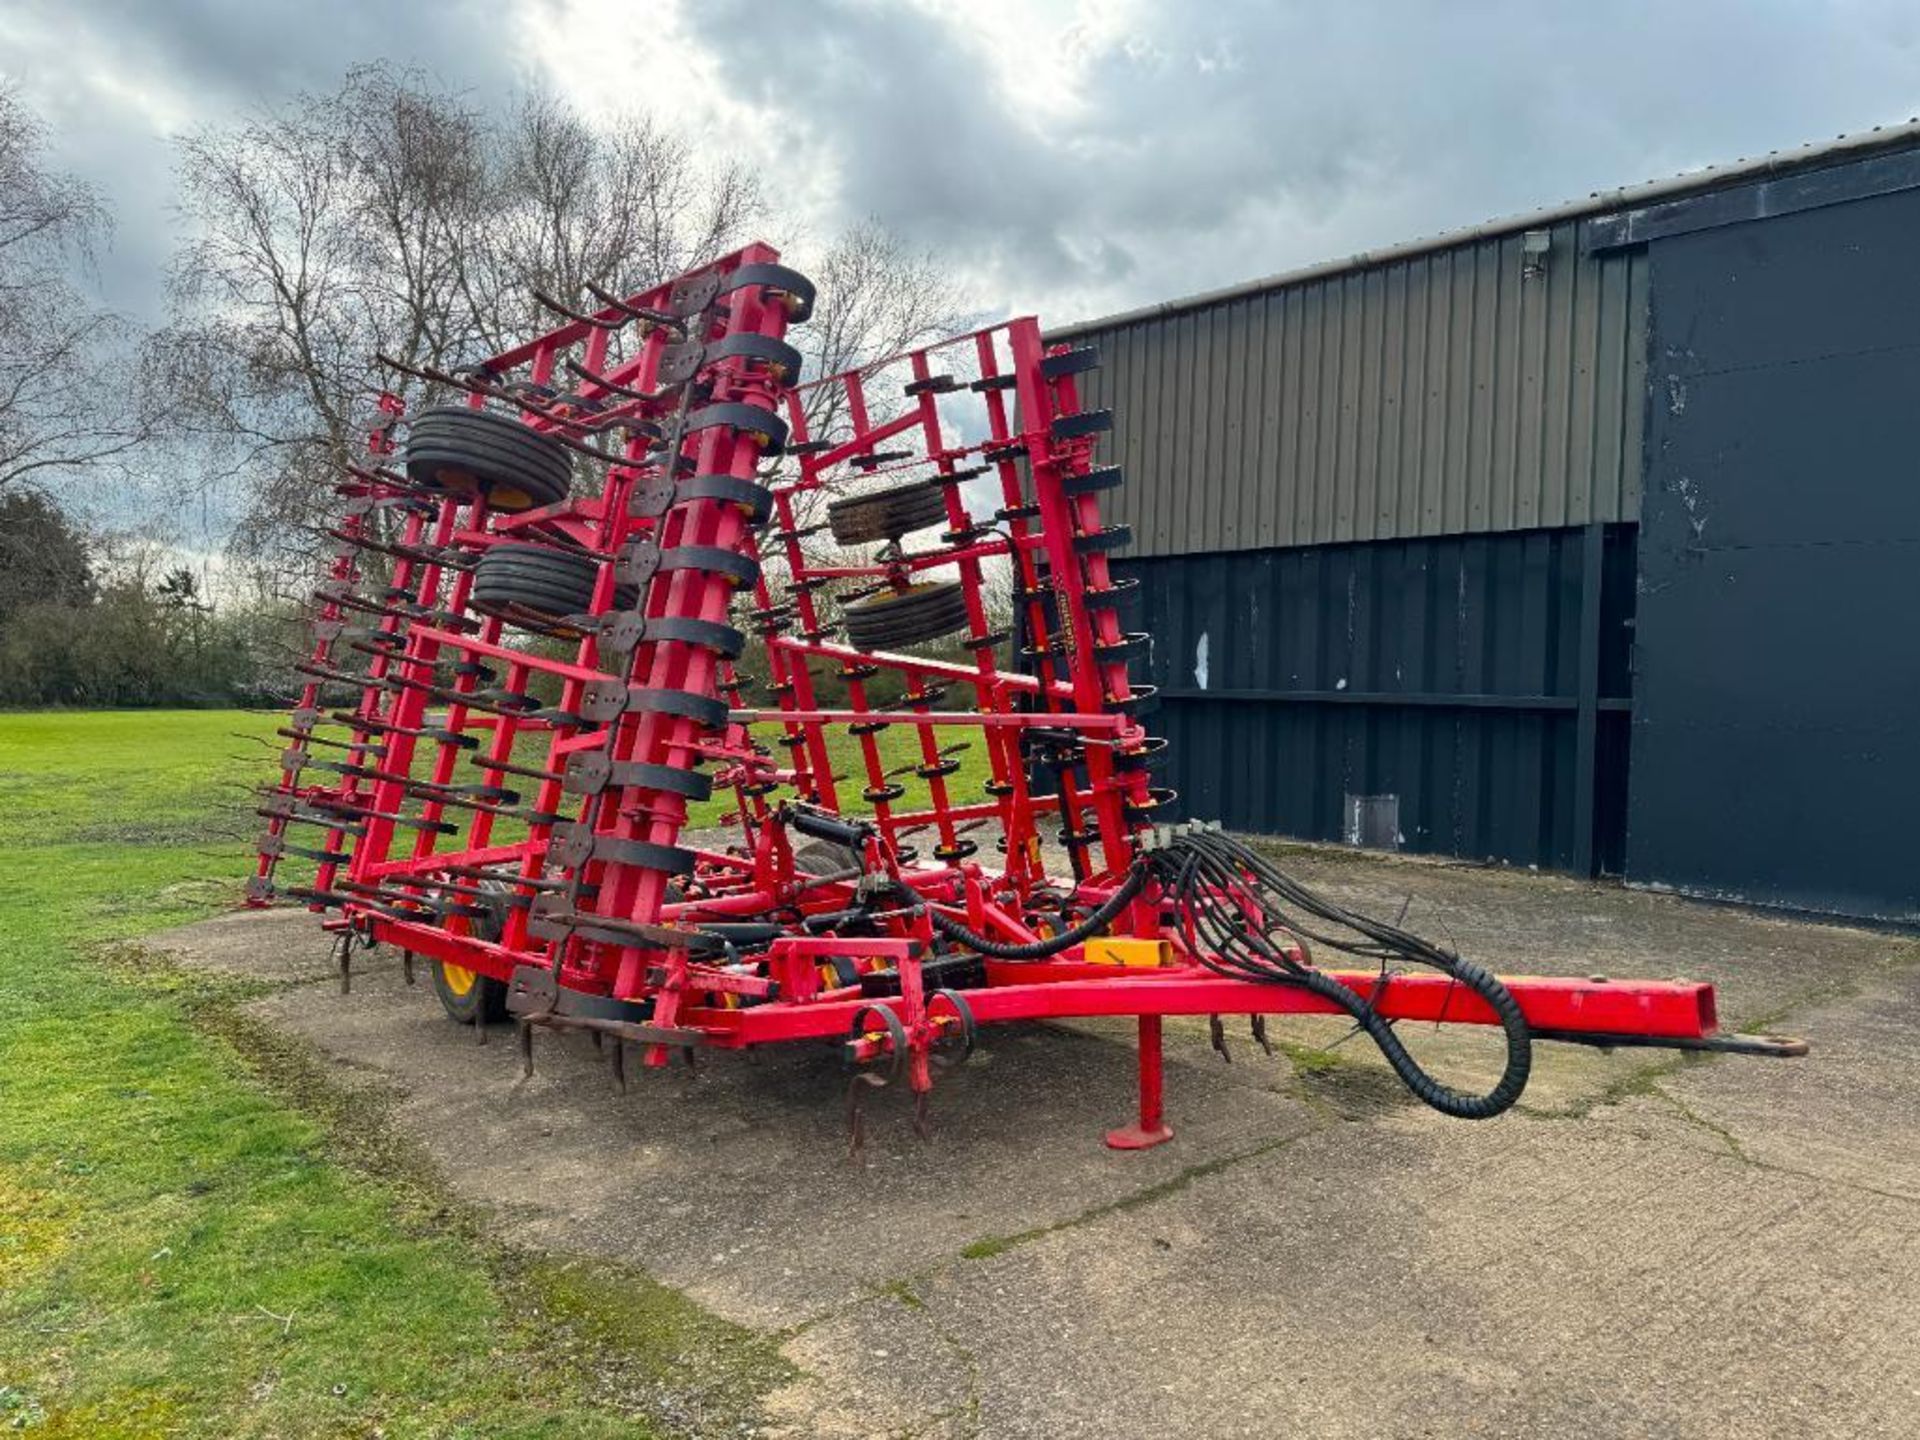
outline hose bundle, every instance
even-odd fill
[[[1102,931],[1151,881],[1158,881],[1161,908],[1175,912],[1192,952],[1204,966],[1228,978],[1303,988],[1334,1004],[1372,1039],[1398,1077],[1426,1105],[1456,1118],[1485,1119],[1508,1110],[1525,1089],[1532,1065],[1532,1035],[1520,1007],[1507,987],[1485,969],[1396,926],[1348,910],[1286,875],[1266,856],[1214,827],[1180,826],[1152,831],[1122,883],[1105,902],[1070,929],[1022,946],[993,941],[936,912],[934,925],[951,940],[1001,960],[1036,960],[1061,951]],[[1290,938],[1376,962],[1383,968],[1395,962],[1439,970],[1484,1000],[1494,1012],[1505,1035],[1506,1059],[1500,1078],[1484,1094],[1463,1093],[1437,1080],[1419,1064],[1372,1002],[1301,958]]]

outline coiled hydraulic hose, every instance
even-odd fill
[[[1119,887],[1081,922],[1055,936],[1024,944],[997,942],[935,911],[932,923],[946,937],[986,956],[1011,961],[1044,959],[1100,933],[1153,879],[1159,882],[1163,901],[1179,913],[1192,951],[1206,967],[1230,978],[1301,987],[1333,1003],[1373,1040],[1396,1075],[1420,1101],[1445,1114],[1463,1119],[1488,1119],[1512,1107],[1524,1090],[1531,1072],[1532,1036],[1523,1012],[1508,988],[1488,971],[1397,927],[1344,909],[1281,872],[1268,857],[1215,829],[1179,827],[1139,855]],[[1484,1094],[1465,1093],[1442,1083],[1421,1066],[1371,1000],[1303,960],[1276,933],[1380,962],[1383,986],[1392,983],[1384,965],[1393,960],[1439,970],[1488,1003],[1505,1035],[1506,1059],[1500,1078]],[[1310,927],[1295,915],[1303,914],[1358,939]]]
[[[1526,1020],[1510,991],[1496,978],[1474,963],[1459,959],[1449,973],[1465,987],[1480,995],[1496,1012],[1506,1036],[1507,1058],[1501,1076],[1492,1088],[1479,1096],[1460,1092],[1436,1079],[1411,1055],[1394,1030],[1369,1001],[1323,972],[1308,967],[1292,982],[1339,1005],[1374,1042],[1394,1072],[1416,1097],[1439,1112],[1461,1119],[1488,1119],[1513,1106],[1525,1089],[1531,1072],[1531,1036]]]

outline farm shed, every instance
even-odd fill
[[[1063,329],[1052,337],[1100,348],[1087,402],[1116,410],[1112,454],[1127,470],[1111,510],[1135,532],[1126,569],[1141,580],[1161,717],[1188,812],[1249,830],[1597,874],[1741,901],[1894,920],[1920,916],[1911,824],[1920,810],[1920,751],[1903,732],[1920,710],[1920,487],[1912,432],[1920,390],[1920,125],[1906,125],[1667,180]]]

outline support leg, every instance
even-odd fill
[[[1162,1018],[1157,1015],[1141,1015],[1138,1023],[1139,1118],[1136,1124],[1107,1132],[1106,1143],[1111,1148],[1126,1150],[1146,1149],[1170,1140],[1174,1132],[1163,1121],[1163,1101]]]

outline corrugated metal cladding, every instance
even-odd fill
[[[1386,806],[1396,829],[1367,843],[1563,869],[1621,869],[1634,577],[1633,528],[1617,525],[1594,537],[1577,528],[1219,555],[1130,560],[1121,568],[1141,580],[1143,628],[1156,636],[1150,662],[1134,669],[1161,689],[1161,707],[1147,723],[1172,742],[1166,781],[1181,790],[1182,814],[1238,828],[1324,840],[1351,840],[1355,798]],[[1583,699],[1595,728],[1590,772],[1583,775],[1580,739]]]
[[[1554,225],[1543,274],[1526,278],[1522,234],[1514,233],[1314,279],[1180,313],[1078,333],[1074,343],[1098,345],[1103,366],[1086,377],[1082,403],[1114,409],[1116,432],[1103,454],[1124,464],[1128,482],[1104,509],[1135,528],[1136,554],[1159,555],[1550,527],[1637,516],[1645,374],[1646,262],[1639,249],[1581,254],[1578,221]]]

